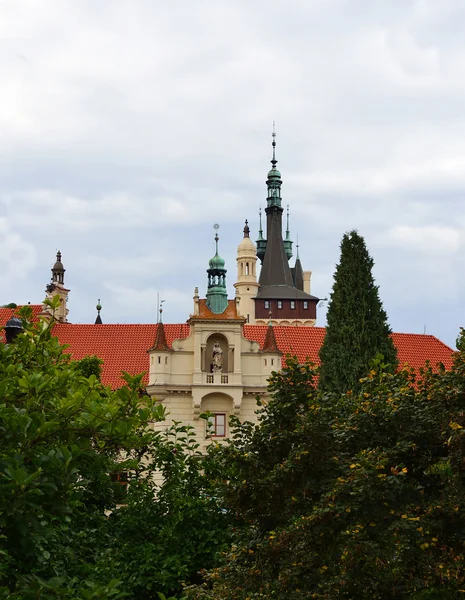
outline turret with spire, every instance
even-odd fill
[[[256,242],[257,251],[256,252],[258,258],[263,265],[263,260],[265,255],[267,242],[263,237],[262,218],[262,210],[260,206],[259,213],[259,233],[258,238]]]
[[[289,216],[289,204],[287,207],[287,221],[286,236],[284,241],[284,245],[286,253],[288,260],[289,260],[293,257],[292,248],[293,242],[292,242],[290,237]]]
[[[267,231],[266,248],[262,264],[259,282],[262,287],[271,285],[288,286],[293,286],[292,278],[288,262],[288,259],[282,236],[282,219],[283,209],[281,205],[282,200],[281,195],[281,187],[282,183],[281,174],[277,168],[276,149],[276,133],[273,123],[272,144],[272,167],[268,174],[266,182],[268,191],[267,204],[265,211],[267,219]]]
[[[208,285],[206,299],[207,307],[215,314],[221,314],[226,310],[228,303],[226,284],[226,275],[225,262],[218,252],[218,245],[219,237],[217,232],[215,236],[216,252],[214,257],[209,262],[209,268],[207,269],[208,277]],[[214,229],[218,229],[217,225]]]

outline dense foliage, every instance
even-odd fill
[[[21,311],[26,331],[10,345],[0,344],[0,597],[11,600],[52,599],[159,598],[159,593],[169,594],[180,589],[182,581],[194,582],[199,568],[212,566],[216,554],[227,541],[226,526],[227,517],[209,491],[207,471],[190,429],[174,423],[167,431],[155,431],[151,424],[164,418],[163,408],[141,392],[143,378],[125,375],[126,385],[115,392],[105,387],[98,380],[100,362],[94,358],[74,363],[52,335],[53,327],[42,322],[35,328],[26,324],[32,312],[27,307]]]
[[[397,371],[378,357],[358,384],[343,394],[322,391],[316,384],[317,369],[289,357],[286,369],[271,376],[269,404],[259,400],[257,425],[235,421],[230,442],[212,444],[206,456],[201,455],[192,428],[174,422],[168,429],[154,428],[152,423],[166,418],[162,407],[142,393],[142,378],[125,375],[126,386],[113,392],[98,381],[99,360],[92,357],[82,363],[71,361],[45,322],[34,328],[25,324],[25,332],[9,345],[0,344],[0,598],[8,600],[105,599],[149,600],[185,594],[197,600],[251,600],[255,598],[341,600],[455,599],[465,593],[465,335],[460,336],[452,370]]]
[[[327,314],[327,324],[325,338],[320,350],[321,366],[319,376],[320,389],[341,393],[358,388],[360,378],[365,377],[369,371],[371,361],[379,354],[383,355],[386,363],[394,370],[397,365],[397,352],[390,336],[391,332],[372,273],[374,262],[367,250],[364,239],[354,230],[342,236],[340,261],[336,268],[333,287]]]
[[[222,495],[226,508],[245,524],[237,532],[221,566],[208,572],[204,585],[188,590],[191,598],[241,600],[258,598],[297,599],[455,599],[465,593],[465,461],[465,339],[462,335],[452,372],[425,370],[419,377],[408,369],[392,374],[378,361],[360,384],[359,393],[348,392],[338,398],[318,391],[314,385],[315,369],[290,359],[287,370],[272,377],[273,400],[261,412],[259,426],[237,423],[232,443],[224,449],[218,449],[218,459],[229,469],[230,479],[222,482]]]

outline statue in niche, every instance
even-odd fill
[[[223,364],[223,351],[219,343],[215,342],[212,349],[212,372],[221,372]]]

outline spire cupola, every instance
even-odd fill
[[[64,276],[65,270],[61,260],[62,256],[59,249],[56,256],[56,261],[54,265],[51,270],[52,274],[52,282],[55,283],[64,284]]]
[[[266,184],[268,189],[267,206],[277,206],[281,207],[281,187],[282,183],[281,174],[276,167],[277,163],[276,154],[276,138],[275,125],[273,121],[272,146],[272,169],[268,173]]]
[[[208,278],[207,299],[206,303],[208,308],[215,314],[222,314],[228,306],[226,283],[226,275],[225,262],[218,252],[218,245],[219,237],[217,231],[215,237],[216,251],[214,257],[209,262],[209,267],[207,270]],[[220,227],[215,224],[216,231]]]

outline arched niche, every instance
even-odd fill
[[[218,343],[222,351],[222,357],[223,363],[221,372],[224,373],[232,372],[234,369],[234,362],[233,349],[230,348],[226,336],[220,333],[214,333],[208,337],[204,350],[203,360],[202,361],[202,371],[209,373],[213,372],[213,348],[216,343]]]

